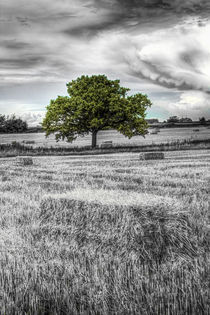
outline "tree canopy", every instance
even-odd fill
[[[146,95],[139,93],[131,96],[127,96],[128,88],[120,87],[120,80],[110,80],[104,75],[95,75],[91,76],[82,76],[66,84],[69,96],[58,96],[56,100],[51,100],[47,108],[47,112],[42,124],[47,136],[54,133],[57,140],[64,139],[71,142],[80,135],[92,134],[92,147],[96,147],[96,136],[98,131],[107,128],[111,128],[117,130],[125,136],[129,138],[135,135],[145,135],[147,132],[146,109],[151,106],[151,102]]]
[[[168,118],[167,121],[169,123],[175,123],[179,122],[179,117],[177,116],[172,116]]]
[[[27,130],[28,128],[27,122],[22,120],[21,118],[18,118],[14,115],[9,116],[1,115],[0,116],[0,132],[3,133],[12,133],[23,132]]]

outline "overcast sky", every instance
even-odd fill
[[[197,119],[202,116],[210,119],[210,0],[204,0],[32,0],[0,0],[0,38],[1,42],[0,59],[0,114],[7,114],[15,113],[24,117],[31,123],[40,121],[50,100],[58,95],[66,95],[66,83],[83,74],[105,74],[111,79],[120,79],[122,85],[130,88],[132,94],[139,92],[147,94],[154,104],[148,113],[148,117],[156,117],[163,120],[172,115]]]

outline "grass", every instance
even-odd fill
[[[130,152],[140,152],[163,151],[193,150],[210,149],[210,134],[207,127],[200,127],[199,132],[195,133],[192,126],[187,128],[163,128],[155,135],[150,133],[144,138],[140,136],[136,136],[130,139],[130,140],[116,131],[112,130],[100,131],[97,138],[98,148],[92,150],[90,145],[91,141],[91,136],[79,137],[72,143],[68,143],[64,141],[56,142],[53,135],[46,139],[44,133],[8,134],[0,134],[0,157],[11,157],[29,155],[35,156],[64,155],[80,155],[93,154],[91,155]],[[114,143],[111,148],[101,148],[102,142],[110,140]]]
[[[158,134],[149,134],[144,138],[140,136],[136,136],[130,139],[130,140],[122,135],[116,131],[112,130],[100,131],[97,136],[97,142],[99,146],[105,141],[112,141],[114,146],[128,147],[143,146],[147,146],[157,144],[164,144],[181,142],[185,141],[202,140],[210,140],[210,135],[208,127],[203,126],[199,127],[199,132],[193,132],[194,127],[178,128],[162,128]],[[53,135],[49,136],[49,138],[45,138],[45,133],[26,133],[16,134],[0,134],[0,144],[10,144],[15,141],[23,145],[35,148],[51,148],[51,147],[59,149],[66,148],[71,149],[76,147],[78,148],[88,146],[90,146],[91,142],[91,136],[79,137],[72,143],[68,143],[64,141],[56,142]],[[152,132],[152,129],[148,130]]]
[[[165,153],[167,159],[156,161],[140,161],[137,153],[114,154],[97,156],[47,157],[34,157],[34,164],[30,166],[19,166],[14,158],[1,159],[0,170],[0,302],[1,314],[120,314],[133,314],[188,315],[210,314],[209,274],[210,258],[210,202],[210,151],[201,151],[169,152]]]
[[[62,146],[58,147],[54,146],[50,147],[35,147],[26,145],[19,142],[14,141],[10,144],[0,144],[0,158],[3,157],[28,156],[26,155],[37,156],[62,155],[96,155],[116,153],[131,152],[147,152],[145,156],[150,156],[151,154],[148,152],[152,152],[152,155],[156,154],[162,155],[162,152],[158,151],[172,151],[189,150],[193,150],[210,149],[210,139],[204,139],[189,139],[173,141],[174,142],[147,144],[149,145],[138,145],[138,146],[131,144],[121,145],[123,144],[115,145],[110,148],[104,148],[98,147],[92,150],[91,146],[68,147]]]

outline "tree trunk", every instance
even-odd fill
[[[95,129],[92,133],[92,148],[93,150],[96,146],[97,142],[97,132]]]

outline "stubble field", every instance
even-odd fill
[[[210,314],[210,296],[209,292],[210,276],[210,151],[172,152],[165,153],[167,159],[159,161],[140,161],[137,153],[130,153],[96,156],[36,157],[32,166],[19,166],[15,158],[0,159],[0,314],[95,314],[99,315],[112,314],[133,314],[188,315]]]
[[[133,138],[129,139],[125,137],[121,134],[115,130],[111,130],[99,131],[97,137],[97,142],[99,146],[105,141],[113,141],[113,146],[137,146],[157,144],[164,143],[169,143],[178,141],[189,140],[210,140],[210,131],[209,127],[199,126],[200,127],[172,128],[162,128],[158,134],[151,134],[152,128],[149,129],[149,134],[144,137],[140,136],[134,136]],[[79,147],[91,145],[91,134],[83,137],[78,137],[73,143],[69,143],[65,141],[56,142],[54,135],[51,135],[47,138],[45,137],[45,133],[22,133],[18,134],[12,133],[14,134],[0,134],[0,144],[10,144],[15,141],[21,143],[25,145],[33,146],[34,148],[39,147],[52,147],[56,148],[69,147],[67,148],[75,147]]]

